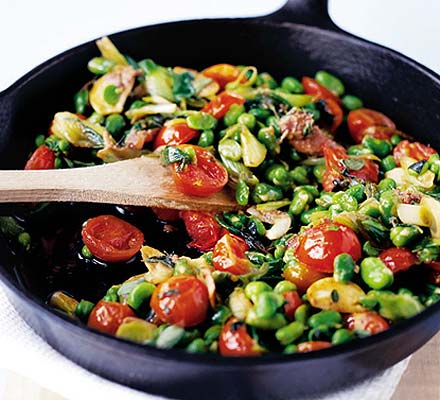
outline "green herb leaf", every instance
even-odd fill
[[[178,101],[192,97],[196,92],[196,91],[192,83],[195,77],[189,72],[185,72],[180,74],[173,73],[173,83],[172,90],[175,100]]]
[[[161,154],[161,161],[162,165],[168,165],[176,163],[179,163],[177,170],[180,171],[188,164],[191,163],[192,159],[191,155],[177,148],[169,146],[166,146]]]
[[[343,162],[346,168],[353,171],[357,171],[361,169],[365,166],[365,161],[362,159],[352,158],[350,158],[343,161]]]

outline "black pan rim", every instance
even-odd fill
[[[39,299],[16,286],[4,271],[0,271],[0,280],[23,301],[29,302],[32,307],[52,319],[58,324],[67,321],[74,330],[80,334],[86,332],[89,338],[102,341],[105,345],[122,347],[127,353],[150,356],[166,360],[184,363],[214,366],[233,369],[245,366],[259,368],[281,363],[290,363],[328,358],[338,358],[347,355],[365,351],[379,343],[404,332],[413,327],[418,323],[431,317],[440,310],[440,302],[429,307],[419,314],[407,320],[401,321],[387,331],[359,340],[311,353],[286,355],[280,354],[269,354],[256,358],[249,357],[243,358],[224,357],[214,354],[191,354],[179,349],[173,349],[163,350],[126,341],[93,330],[53,311]],[[351,42],[359,46],[367,47],[395,57],[400,61],[428,76],[432,81],[440,86],[440,76],[433,71],[399,52],[347,33],[331,31],[313,26],[288,22],[275,22],[259,17],[255,18],[237,18],[203,19],[189,20],[163,23],[134,28],[110,34],[111,37],[142,30],[197,23],[242,24],[264,24],[268,27],[275,28],[299,28],[307,31],[324,33],[328,36]],[[34,68],[2,92],[0,96],[9,96],[36,76],[65,58],[93,44],[95,40],[92,40],[60,53]]]

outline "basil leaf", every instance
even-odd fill
[[[192,97],[196,92],[196,91],[192,83],[195,77],[189,72],[185,72],[181,74],[177,74],[173,73],[173,83],[172,90],[175,100],[178,101]]]

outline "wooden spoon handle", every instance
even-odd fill
[[[222,191],[208,197],[199,197],[185,195],[177,191],[168,168],[161,167],[158,158],[148,157],[143,157],[99,166],[82,168],[47,170],[23,170],[0,171],[0,202],[34,202],[51,201],[86,202],[146,206],[151,206],[165,208],[213,211],[238,209],[237,205],[228,189]]]

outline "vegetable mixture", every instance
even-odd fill
[[[114,215],[97,215],[83,222],[81,258],[108,263],[108,268],[130,268],[130,260],[141,255],[145,271],[109,288],[104,297],[95,303],[73,297],[61,290],[51,294],[49,304],[96,330],[131,341],[160,348],[182,348],[189,352],[213,352],[225,356],[259,356],[268,352],[293,353],[323,349],[387,330],[390,326],[415,315],[440,299],[440,158],[438,152],[398,130],[392,120],[380,112],[364,107],[361,99],[346,92],[341,80],[328,71],[318,71],[314,77],[286,77],[279,83],[268,73],[258,71],[255,66],[214,65],[200,71],[182,67],[166,68],[147,58],[138,62],[120,53],[107,37],[96,42],[102,56],[91,59],[87,67],[94,77],[74,95],[74,110],[56,112],[48,134],[36,137],[37,148],[27,162],[25,169],[43,169],[87,166],[141,156],[160,157],[165,168],[169,168],[178,190],[189,195],[209,196],[227,185],[233,189],[241,211],[215,214],[193,211],[153,210],[165,230],[185,228],[184,240],[192,256],[165,252],[144,243],[144,231]],[[31,247],[31,236],[18,226],[14,234],[24,247]],[[2,226],[13,221],[3,216]]]

